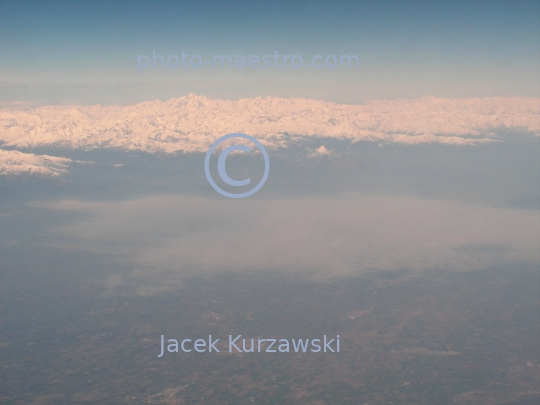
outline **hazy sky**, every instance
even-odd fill
[[[539,96],[540,3],[532,1],[418,2],[319,2],[305,1],[283,2],[144,2],[2,1],[0,5],[0,102],[69,103],[132,103],[145,100],[178,97],[192,92],[218,98],[234,99],[257,96],[306,97],[341,102],[362,102],[369,99],[392,98],[413,98],[429,95],[448,97]],[[315,55],[357,54],[360,62],[359,69],[218,69],[149,69],[137,74],[137,57],[142,54],[151,55],[153,51],[165,55],[196,54],[209,58],[214,54],[249,55],[298,54],[308,61]]]

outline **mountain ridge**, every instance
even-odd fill
[[[23,111],[4,108],[0,110],[0,144],[10,147],[31,149],[40,146],[89,149],[110,148],[131,151],[137,150],[152,153],[203,152],[219,137],[228,133],[241,132],[254,136],[269,148],[288,147],[288,133],[301,137],[321,136],[356,141],[366,140],[409,144],[432,143],[467,145],[497,141],[497,130],[517,130],[540,136],[540,99],[534,98],[506,97],[467,99],[438,98],[429,96],[418,99],[376,100],[360,105],[347,105],[312,99],[267,97],[246,98],[235,101],[214,99],[199,95],[190,95],[165,101],[148,101],[128,106],[45,106]]]
[[[0,149],[0,176],[20,175],[22,174],[33,175],[37,175],[45,177],[55,177],[65,173],[67,168],[72,161],[71,159],[51,156],[47,155],[38,155],[30,153],[25,153],[14,150],[6,150]]]

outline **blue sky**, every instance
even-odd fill
[[[41,104],[82,103],[121,104],[183,96],[191,92],[217,98],[232,99],[258,96],[307,97],[339,102],[355,103],[384,98],[413,98],[429,95],[446,97],[540,96],[540,2],[458,2],[360,2],[316,2],[306,1],[284,2],[126,2],[98,1],[90,2],[2,1],[0,5],[0,102],[20,101]],[[249,55],[298,54],[308,61],[315,55],[356,54],[359,58],[359,69],[231,69],[148,69],[137,73],[137,56],[143,54],[151,56],[153,51],[163,55],[198,54],[209,59],[214,54]]]

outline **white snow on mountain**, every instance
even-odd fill
[[[0,176],[25,174],[46,176],[47,177],[57,176],[65,172],[67,167],[71,160],[66,158],[62,158],[45,155],[37,155],[29,153],[24,153],[17,151],[0,150]]]
[[[292,137],[323,136],[356,141],[367,140],[413,144],[422,143],[475,144],[497,140],[496,132],[500,130],[516,130],[540,135],[540,98],[518,98],[449,99],[430,97],[412,100],[390,100],[374,101],[361,105],[345,105],[322,101],[296,98],[282,99],[273,97],[246,99],[235,101],[219,100],[191,94],[187,96],[170,100],[145,102],[130,106],[47,106],[25,111],[4,108],[0,110],[0,142],[7,146],[26,148],[48,145],[70,148],[111,148],[164,153],[206,151],[214,140],[225,134],[239,132],[254,136],[268,147],[287,147]]]

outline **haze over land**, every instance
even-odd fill
[[[51,106],[28,110],[16,108],[0,110],[0,175],[11,181],[8,196],[30,189],[23,183],[18,184],[15,175],[35,174],[36,190],[23,200],[29,215],[74,215],[82,218],[63,225],[53,223],[46,233],[47,244],[64,249],[83,250],[113,257],[132,266],[131,276],[142,277],[158,290],[169,285],[178,274],[252,269],[263,270],[312,271],[328,275],[403,268],[419,270],[438,268],[468,271],[500,263],[519,262],[538,263],[539,168],[535,158],[540,138],[539,99],[528,98],[445,99],[429,97],[413,100],[374,101],[363,105],[344,105],[308,99],[253,98],[236,101],[216,100],[193,94],[163,102],[155,101],[129,106]],[[202,160],[211,142],[230,132],[242,132],[257,137],[269,150],[272,168],[268,184],[249,201],[213,201],[217,197],[204,177]],[[262,174],[258,155],[248,156],[230,156],[227,165],[233,177],[257,179]],[[8,245],[22,236],[3,235]],[[4,215],[17,217],[21,213],[15,210]],[[108,282],[126,277],[113,274]]]

